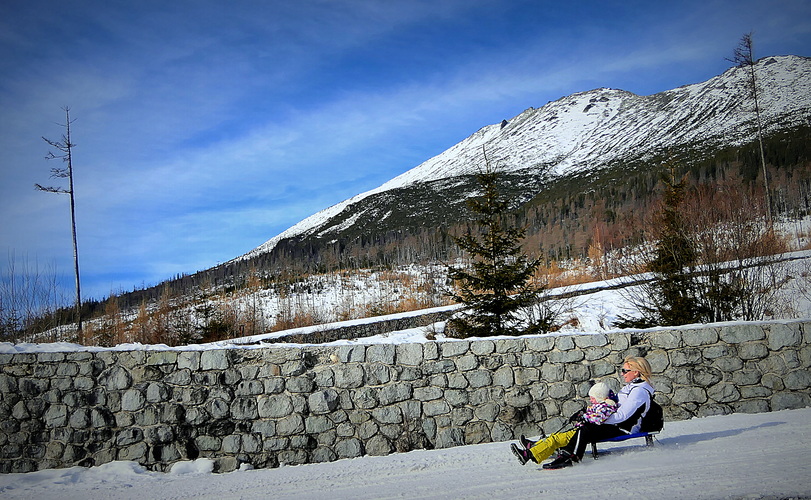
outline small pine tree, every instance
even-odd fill
[[[456,302],[467,305],[467,310],[449,321],[451,329],[461,337],[524,334],[518,326],[520,309],[536,304],[541,289],[532,283],[532,278],[539,264],[539,260],[531,260],[521,251],[520,242],[527,231],[508,222],[508,201],[498,188],[499,173],[487,164],[486,169],[475,175],[482,189],[482,196],[468,199],[467,204],[474,217],[474,222],[482,234],[477,237],[470,228],[467,233],[454,239],[457,245],[472,258],[471,269],[451,267],[449,271],[450,278],[457,284],[458,289],[448,293]]]
[[[653,287],[658,290],[659,301],[657,313],[659,324],[668,325],[688,324],[700,321],[703,312],[697,299],[696,294],[698,288],[691,271],[697,261],[697,251],[684,223],[680,208],[685,196],[686,177],[676,182],[672,170],[670,176],[663,175],[662,179],[665,189],[660,218],[662,233],[655,248],[654,257],[649,266],[650,271],[654,273],[657,279]]]

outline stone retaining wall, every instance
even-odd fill
[[[590,383],[601,379],[619,388],[617,369],[625,355],[646,355],[655,370],[656,399],[664,406],[667,420],[736,412],[761,412],[810,406],[811,320],[787,322],[734,324],[583,335],[559,335],[399,344],[291,347],[285,346],[207,350],[56,352],[0,354],[0,472],[20,472],[77,465],[92,466],[115,460],[134,460],[154,470],[166,470],[175,461],[206,457],[216,460],[216,471],[230,471],[245,463],[261,467],[329,461],[344,458],[514,439],[516,435],[558,430],[566,416],[583,406]]]

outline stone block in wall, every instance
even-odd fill
[[[34,367],[34,371],[31,375],[37,378],[50,378],[56,375],[56,370],[59,365],[53,364],[35,364]],[[76,371],[78,372],[78,368]]]
[[[611,352],[609,348],[605,347],[590,347],[584,349],[584,359],[590,362],[602,360],[606,358]]]
[[[431,343],[426,343],[422,345],[423,351],[423,358],[426,360],[434,360],[439,359],[439,344],[435,342],[429,342]]]
[[[470,349],[470,341],[464,340],[459,340],[457,341],[449,341],[440,343],[439,348],[440,356],[446,358],[461,356],[468,353]]]
[[[711,360],[711,366],[720,370],[725,373],[732,374],[744,368],[744,362],[739,357],[729,356],[723,356]]]
[[[746,342],[757,341],[763,340],[765,337],[764,327],[759,324],[732,324],[727,327],[720,329],[720,340],[730,344],[738,344]]]
[[[782,376],[772,373],[766,373],[761,378],[761,385],[773,391],[781,391],[785,388]]]
[[[716,328],[708,327],[701,327],[703,328],[687,329],[682,331],[682,340],[686,346],[695,347],[714,344],[718,342],[719,338],[719,333]]]
[[[340,364],[333,366],[332,370],[334,375],[336,388],[356,388],[361,387],[364,383],[365,373],[362,364]]]
[[[541,366],[545,362],[546,358],[544,354],[532,351],[526,351],[519,354],[518,359],[519,363],[518,364],[522,367],[528,367],[532,368]],[[493,367],[497,367],[491,364],[487,363],[486,367],[490,368]]]
[[[679,405],[687,403],[705,403],[708,399],[705,389],[701,387],[676,387],[671,400],[674,404]]]
[[[365,452],[361,441],[356,438],[349,438],[347,439],[339,440],[335,445],[335,452],[338,458],[355,458],[360,456]]]
[[[573,383],[582,382],[591,379],[591,371],[589,365],[585,364],[567,364],[565,368],[565,374],[564,379]]]
[[[366,453],[372,456],[382,456],[390,454],[393,450],[392,443],[386,438],[380,435],[376,435],[369,439],[365,445]]]
[[[473,420],[474,417],[473,412],[470,408],[451,408],[451,425],[458,427],[462,426]]]
[[[733,357],[737,355],[737,351],[733,345],[725,344],[718,344],[705,347],[702,350],[702,355],[707,359],[714,359],[722,357]]]
[[[485,356],[495,352],[495,343],[490,340],[480,340],[482,341],[472,342],[470,347],[471,351],[474,355],[481,356]]]
[[[694,366],[702,363],[703,359],[702,352],[699,348],[684,348],[676,351],[672,351],[669,358],[672,366]]]
[[[720,415],[727,415],[733,412],[732,406],[728,405],[716,403],[709,403],[701,406],[696,413],[696,416],[700,417],[704,417]]]
[[[608,339],[605,334],[590,334],[588,335],[578,335],[574,337],[575,346],[580,349],[583,349],[591,347],[603,347],[609,344]]]
[[[377,345],[371,345],[367,347],[366,354],[366,359],[371,363],[380,363],[386,365],[392,365],[395,363],[396,349],[396,344],[379,344]]]
[[[504,403],[510,407],[519,408],[527,408],[532,402],[532,396],[528,390],[519,388],[514,388],[505,392]]]
[[[778,353],[775,353],[785,361],[787,368],[791,369],[806,368],[800,359],[798,350],[792,349],[785,349]]]
[[[254,397],[238,397],[230,404],[229,412],[231,417],[238,420],[252,420],[258,418],[258,410],[257,399]]]
[[[661,331],[646,332],[645,337],[649,345],[650,345],[654,348],[665,349],[676,349],[682,347],[682,332],[679,330],[659,330]]]
[[[394,368],[397,372],[396,380],[403,381],[408,381],[418,383],[425,379],[425,375],[430,373],[426,371],[424,373],[423,368],[416,366],[402,366],[398,365]],[[452,364],[452,361],[447,360],[447,362]],[[431,373],[440,373],[440,371]]]
[[[273,394],[275,395],[263,396],[258,397],[258,414],[260,418],[281,418],[290,414],[293,410],[293,405],[292,400],[289,395],[281,394]]]
[[[745,386],[759,384],[761,380],[762,374],[761,370],[743,367],[745,368],[739,369],[733,372],[731,378],[732,382],[740,386]]]
[[[769,402],[765,399],[750,399],[748,400],[740,401],[731,403],[731,406],[734,412],[739,413],[762,413],[771,411],[769,406]]]
[[[784,373],[788,371],[788,366],[785,359],[781,356],[773,355],[761,359],[759,358],[756,363],[757,368],[763,373]]]
[[[811,371],[804,369],[797,370],[793,370],[784,376],[784,380],[785,388],[791,391],[803,391],[811,387]]]
[[[54,404],[55,405],[50,405],[44,415],[44,425],[48,428],[64,427],[67,423],[68,419],[68,409],[66,405],[62,405]]]
[[[490,441],[490,429],[485,421],[474,421],[472,422],[468,422],[464,427],[464,441],[466,445],[485,443]]]
[[[448,403],[454,408],[461,407],[469,403],[470,399],[467,391],[460,390],[449,389],[445,391],[443,396]]]
[[[440,415],[445,415],[450,413],[451,408],[447,401],[443,400],[435,400],[423,403],[423,412],[426,416],[430,417],[434,417]]]
[[[149,366],[156,365],[173,365],[177,363],[178,355],[177,351],[149,351],[146,355],[145,364]]]
[[[463,372],[473,370],[479,367],[478,358],[474,355],[470,354],[466,354],[456,358],[454,361],[455,365],[458,370]]]
[[[115,391],[129,388],[132,383],[132,378],[128,370],[121,366],[115,365],[106,370],[99,375],[97,383],[109,391]]]
[[[230,415],[230,408],[229,404],[226,400],[218,398],[214,398],[207,401],[204,406],[210,417],[216,420],[228,418]]]
[[[662,373],[669,369],[670,365],[670,358],[667,349],[655,349],[650,351],[646,357],[651,366],[653,373]]]
[[[354,362],[361,363],[366,361],[366,346],[362,345],[357,345],[353,346],[340,346],[336,352],[341,363],[350,363]]]
[[[723,373],[716,368],[706,365],[699,365],[691,367],[691,378],[694,384],[700,387],[709,387],[714,385],[723,380]]]
[[[767,358],[769,356],[769,352],[767,346],[760,342],[745,342],[738,345],[737,349],[739,357],[744,360],[755,360]]]
[[[175,371],[165,376],[163,380],[164,383],[176,386],[189,386],[192,382],[192,372],[188,368],[184,368]]]
[[[297,377],[291,377],[286,380],[286,390],[293,393],[309,393],[313,391],[315,384],[311,378],[304,376],[299,376]],[[356,366],[360,369],[360,373],[363,374],[363,369],[358,365]],[[361,375],[361,381],[364,379]]]
[[[511,366],[500,366],[493,374],[492,379],[492,383],[495,385],[505,387],[512,387],[515,383],[515,379],[513,369]],[[479,384],[478,387],[482,387]]]
[[[523,338],[506,338],[504,339],[500,339],[495,341],[495,345],[496,353],[502,354],[511,353],[520,353],[526,351],[526,344]]]
[[[441,387],[431,386],[424,387],[418,387],[413,389],[413,398],[419,401],[425,402],[430,401],[437,400],[443,398],[444,392]]]
[[[492,385],[493,381],[493,374],[488,370],[475,370],[465,373],[465,376],[471,388],[477,388],[488,387]]]
[[[443,359],[436,361],[431,361],[423,363],[422,367],[426,375],[435,375],[439,373],[451,373],[456,371],[456,364],[453,360],[447,359]]]
[[[548,395],[552,398],[558,400],[564,400],[569,399],[575,396],[574,386],[571,382],[567,381],[562,381],[549,384],[548,389]]]
[[[372,417],[378,422],[382,424],[399,424],[403,422],[403,415],[399,406],[389,406],[387,407],[377,408],[372,411]]]
[[[577,347],[574,340],[574,337],[570,335],[562,335],[558,336],[555,336],[555,349],[559,351],[569,351],[574,349]]]
[[[770,324],[765,326],[769,349],[775,351],[792,346],[799,346],[802,341],[802,334],[799,324],[796,323],[792,324]]]
[[[298,434],[304,431],[304,422],[303,417],[299,414],[292,414],[278,420],[276,426],[276,433],[280,436],[289,436]]]
[[[739,400],[741,396],[741,393],[735,385],[731,383],[719,383],[712,386],[707,389],[707,394],[710,400],[720,403],[730,403]]]
[[[385,406],[411,399],[413,394],[413,386],[411,383],[403,382],[394,383],[381,387],[378,393],[378,400],[381,405]]]
[[[517,386],[532,386],[538,383],[540,374],[540,370],[536,368],[528,368],[518,367],[513,370],[514,381]]]
[[[464,434],[463,429],[452,427],[438,427],[436,433],[435,448],[440,449],[464,445]]]
[[[308,396],[308,404],[309,410],[312,414],[319,415],[327,414],[338,408],[339,402],[338,392],[333,389],[328,389],[322,391],[314,392]]]
[[[741,399],[745,400],[754,399],[761,399],[770,397],[773,393],[773,391],[765,387],[758,385],[752,385],[750,386],[744,386],[739,388],[741,395]]]
[[[495,421],[498,416],[500,412],[500,408],[498,404],[491,402],[486,402],[479,405],[475,405],[474,410],[474,416],[480,420],[489,421]]]
[[[618,364],[611,362],[607,360],[603,359],[589,363],[588,365],[590,372],[592,378],[599,378],[607,376],[616,374],[620,368]]]
[[[778,392],[773,395],[770,400],[770,405],[771,411],[777,411],[787,409],[796,409],[811,406],[811,398],[810,394],[785,392]]]
[[[547,354],[548,361],[552,363],[563,364],[576,363],[584,360],[585,356],[584,352],[580,350],[573,350],[559,351],[552,351]]]
[[[541,368],[541,380],[548,382],[557,382],[562,381],[565,374],[565,366],[562,364],[553,364],[544,364]]]
[[[423,361],[423,349],[421,343],[405,343],[396,345],[396,362],[401,365],[412,366],[420,365]]]

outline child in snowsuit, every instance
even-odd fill
[[[521,436],[521,446],[511,443],[511,449],[518,458],[522,465],[526,464],[529,460],[539,463],[551,456],[557,449],[567,445],[576,432],[575,429],[565,432],[558,432],[537,441],[532,441]],[[614,394],[605,383],[599,382],[589,390],[590,404],[574,424],[576,429],[588,422],[600,424],[616,411],[617,407],[616,402],[610,397]]]

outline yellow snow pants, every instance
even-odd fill
[[[574,430],[558,433],[552,434],[546,438],[538,441],[536,443],[530,450],[538,464],[551,456],[557,449],[568,444],[577,431]]]

